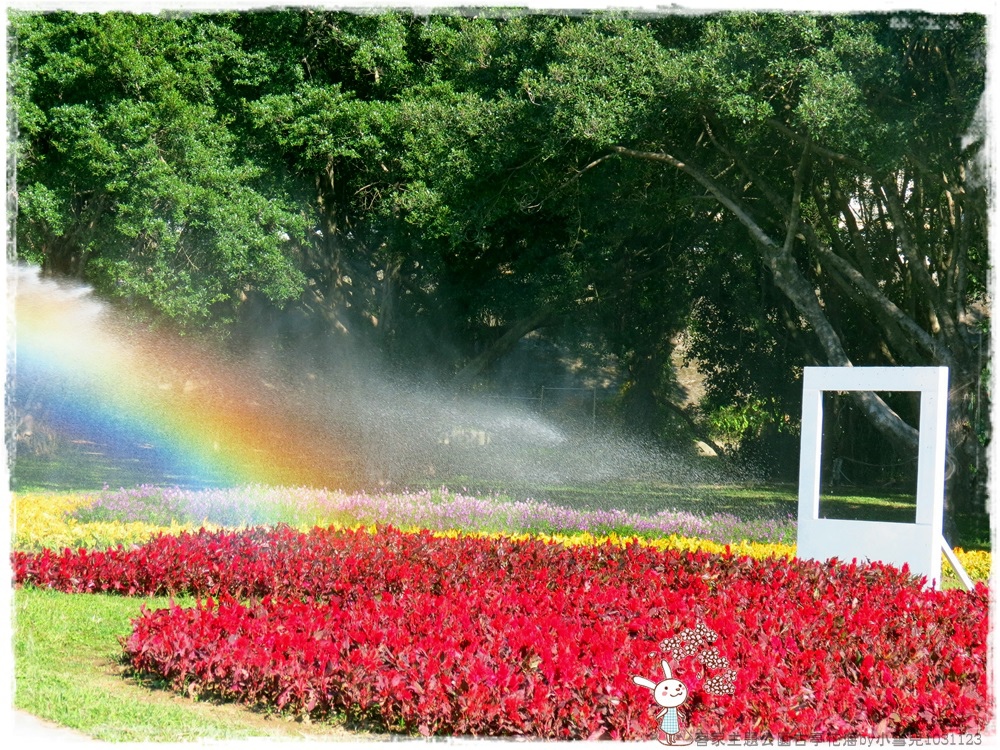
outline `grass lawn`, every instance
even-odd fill
[[[149,683],[123,677],[118,637],[130,633],[130,618],[137,616],[143,604],[152,609],[168,606],[169,598],[129,598],[99,594],[67,594],[24,587],[14,592],[15,707],[100,740],[124,742],[175,742],[199,740],[239,740],[254,737],[353,741],[380,737],[363,730],[349,729],[337,722],[308,724],[278,716],[270,716],[235,705],[191,700]],[[178,597],[177,604],[192,604],[191,598]]]
[[[107,458],[102,447],[89,444],[72,444],[48,456],[19,455],[12,468],[11,489],[16,492],[37,491],[49,491],[66,492],[99,490],[106,485],[112,487],[132,487],[151,481],[149,477],[156,477],[155,482],[166,485],[188,486],[192,484],[192,477],[167,475],[150,463],[148,457],[141,456]]]

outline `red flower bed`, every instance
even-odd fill
[[[658,710],[648,690],[632,683],[633,674],[660,680],[660,659],[667,658],[692,695],[684,708],[694,729],[711,736],[746,735],[832,739],[860,735],[924,736],[983,731],[992,716],[986,673],[988,590],[924,592],[911,576],[891,568],[656,551],[647,547],[573,547],[498,539],[445,539],[384,529],[375,534],[317,529],[308,534],[279,529],[161,537],[138,549],[13,555],[16,581],[71,591],[114,591],[130,594],[191,593],[211,598],[195,607],[143,612],[123,646],[133,668],[162,675],[177,687],[306,713],[334,711],[427,733],[516,734],[565,738],[606,734],[627,739],[653,738]],[[718,634],[713,658],[660,652],[660,643],[701,622]],[[721,675],[707,665],[725,661],[735,672],[733,695],[709,694]]]

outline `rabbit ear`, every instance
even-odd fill
[[[633,682],[638,685],[651,689],[655,689],[656,683],[643,677],[639,676],[633,676]]]
[[[672,679],[671,671],[668,663],[666,660],[662,660],[662,665],[665,675],[666,679]]]

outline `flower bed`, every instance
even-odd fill
[[[105,519],[81,521],[72,514],[96,503],[98,496],[86,493],[66,494],[44,493],[14,493],[11,508],[12,545],[15,550],[40,551],[44,549],[80,548],[99,549],[121,545],[143,544],[158,533],[178,534],[183,531],[195,531],[206,524],[176,522],[168,520],[164,523],[156,523],[147,518],[122,519],[109,517]]]
[[[575,738],[599,735],[639,740],[654,737],[656,710],[648,690],[631,683],[632,675],[655,676],[664,657],[692,693],[687,709],[693,727],[703,733],[834,739],[858,735],[929,736],[983,730],[992,716],[986,676],[988,589],[980,583],[973,592],[922,590],[908,574],[887,566],[827,564],[657,549],[635,544],[566,546],[505,538],[446,537],[381,529],[376,532],[325,529],[302,533],[285,528],[162,536],[137,549],[13,554],[16,582],[73,591],[110,591],[147,595],[173,592],[215,597],[192,608],[143,612],[123,646],[134,668],[161,675],[179,689],[319,714],[338,711],[410,731]],[[734,671],[732,695],[712,695],[705,687],[720,677],[695,654],[666,654],[659,645],[701,622],[719,634],[715,646]]]
[[[101,549],[120,545],[128,546],[144,543],[157,533],[177,534],[199,528],[246,527],[254,517],[268,517],[272,523],[283,522],[305,530],[316,525],[330,526],[334,508],[345,510],[344,502],[358,503],[353,513],[340,516],[342,522],[360,515],[362,522],[347,526],[370,525],[393,517],[390,510],[403,508],[406,494],[386,496],[352,495],[314,490],[252,487],[239,490],[188,490],[141,487],[131,490],[106,491],[98,494],[58,495],[43,493],[15,494],[12,512],[15,528],[14,549],[29,551],[69,548]],[[554,533],[526,533],[482,530],[498,522],[498,514],[510,505],[496,500],[482,500],[485,516],[478,519],[470,509],[476,499],[461,495],[420,493],[425,509],[418,502],[410,514],[396,513],[396,517],[432,519],[429,508],[444,508],[434,533],[449,536],[467,535],[507,536],[513,538],[537,538],[569,545],[613,543],[622,545],[635,541],[657,548],[724,553],[727,546],[733,553],[758,558],[795,556],[795,544],[753,541],[753,528],[742,534],[729,516],[715,515],[699,522],[720,541],[676,533],[664,536],[637,537],[618,533],[602,534],[572,529]],[[954,550],[973,581],[989,581],[992,555],[985,551]],[[957,585],[958,578],[945,559],[942,568],[944,581]],[[459,516],[466,519],[466,527],[447,527],[445,520],[460,521]],[[779,524],[770,529],[779,536],[787,536],[787,530]],[[168,525],[154,525],[150,518],[169,519]],[[429,527],[405,523],[414,531]],[[768,529],[758,528],[761,537],[769,535]]]
[[[588,532],[597,535],[612,533],[659,538],[673,535],[702,538],[724,544],[744,539],[765,543],[788,543],[795,539],[794,519],[743,519],[728,513],[700,515],[685,511],[667,510],[648,516],[619,509],[579,510],[532,500],[515,501],[502,496],[479,497],[446,490],[375,493],[350,493],[309,488],[288,488],[257,486],[210,490],[191,490],[142,486],[130,489],[108,490],[96,494],[91,502],[75,510],[73,516],[79,522],[107,521],[167,523],[209,523],[231,527],[281,523],[306,526],[391,524],[395,526],[439,530],[491,531],[546,533]]]

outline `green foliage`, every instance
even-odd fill
[[[12,31],[18,49],[13,73],[21,152],[18,166],[19,182],[26,185],[19,208],[18,245],[24,257],[39,259],[52,270],[83,274],[107,295],[128,299],[187,326],[227,321],[251,289],[279,302],[295,295],[303,279],[287,256],[282,235],[302,231],[301,220],[285,195],[260,192],[266,169],[241,155],[240,133],[229,129],[219,76],[238,51],[238,37],[213,21],[111,13],[102,15],[15,15]]]
[[[19,123],[17,245],[21,256],[91,281],[106,295],[192,328],[231,321],[315,348],[316,335],[371,345],[400,369],[427,368],[448,376],[502,348],[508,331],[534,326],[561,343],[615,357],[626,377],[622,403],[636,423],[676,397],[670,355],[673,335],[688,328],[694,356],[707,365],[708,395],[702,409],[748,434],[760,433],[746,405],[764,403],[777,415],[794,414],[799,367],[847,358],[855,364],[947,364],[960,384],[979,382],[984,350],[974,330],[984,319],[988,271],[986,194],[977,157],[985,138],[975,119],[985,80],[985,19],[982,15],[732,13],[631,18],[620,14],[479,16],[297,11],[171,16],[121,14],[13,13],[12,103]],[[951,425],[966,468],[982,457],[983,429]],[[980,409],[984,395],[964,385],[955,414]],[[790,226],[792,195],[800,197],[797,225]],[[305,323],[291,331],[283,306]]]
[[[767,427],[775,425],[779,431],[785,429],[785,416],[776,411],[775,406],[760,399],[753,399],[742,405],[730,404],[719,407],[709,414],[708,421],[712,431],[719,441],[738,446],[744,441],[759,439]]]

